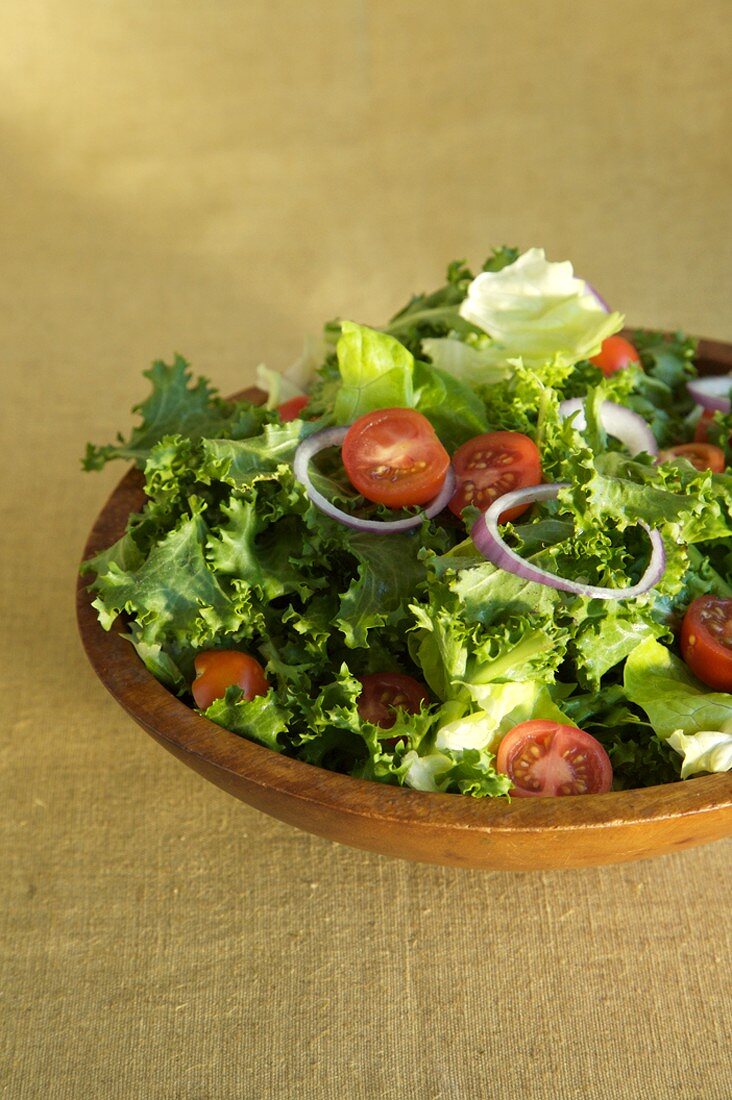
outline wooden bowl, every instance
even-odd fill
[[[200,717],[153,678],[130,645],[116,631],[105,632],[99,624],[83,577],[76,588],[79,631],[91,664],[103,684],[134,720],[175,756],[216,785],[258,809],[296,827],[351,846],[410,860],[463,867],[511,870],[527,870],[598,865],[647,858],[713,841],[732,834],[732,774],[711,775],[660,786],[576,798],[517,799],[512,802],[424,792],[350,778],[283,756],[240,737]],[[115,489],[92,528],[84,551],[83,560],[114,542],[123,533],[129,512],[138,511],[144,498],[141,473],[131,469]],[[732,369],[732,345],[701,340],[698,360],[702,373],[717,373]]]

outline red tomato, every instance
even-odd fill
[[[704,410],[696,425],[694,436],[696,442],[708,443],[709,428],[713,421],[714,417],[714,412],[710,410]],[[732,435],[729,439],[729,444],[732,445]]]
[[[509,776],[514,784],[511,796],[530,797],[576,795],[610,791],[613,776],[611,762],[603,746],[591,735],[580,729],[546,720],[532,720],[520,724],[509,731],[499,745],[496,761],[496,770]]]
[[[714,413],[709,410],[703,410],[702,414],[697,422],[694,435],[694,441],[706,443],[708,440],[708,429],[714,418]]]
[[[613,335],[605,339],[598,354],[589,360],[602,371],[603,375],[608,376],[631,365],[640,363],[640,357],[638,351],[631,343],[621,336]]]
[[[681,629],[680,644],[682,657],[690,669],[703,683],[717,691],[732,692],[732,598],[724,598],[706,594],[694,599],[685,614]]]
[[[410,713],[418,713],[423,703],[430,702],[424,686],[411,676],[394,672],[383,672],[365,675],[359,679],[364,689],[358,700],[358,710],[361,718],[383,728],[391,728],[396,720],[395,708],[402,708]]]
[[[254,696],[266,694],[269,689],[269,685],[262,667],[257,660],[247,654],[232,650],[215,650],[200,652],[193,661],[197,677],[193,682],[191,689],[197,708],[204,710],[217,698],[223,697],[228,687],[235,686],[241,688],[246,699],[251,700]]]
[[[288,422],[298,418],[302,410],[308,403],[309,398],[303,395],[293,397],[284,402],[277,407],[277,411],[280,417],[283,422]]]
[[[450,462],[450,458],[428,420],[416,410],[405,408],[387,408],[365,414],[351,425],[342,444],[342,460],[351,483],[366,499],[395,508],[426,503],[436,496],[442,487]]]
[[[521,433],[508,431],[497,431],[475,437],[458,448],[453,457],[453,466],[456,477],[457,489],[448,506],[458,517],[467,505],[474,505],[485,512],[496,498],[510,491],[540,484],[542,475],[539,451],[531,438]],[[499,517],[502,523],[522,514],[530,505],[526,504],[508,510]]]
[[[676,457],[686,458],[698,471],[709,470],[715,473],[720,473],[724,471],[726,466],[724,452],[717,446],[702,442],[695,442],[686,444],[681,444],[659,451],[658,462],[663,462]]]

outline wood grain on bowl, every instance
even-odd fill
[[[77,584],[77,611],[80,634],[90,662],[103,684],[136,722],[169,751],[208,780],[257,809],[301,829],[347,845],[405,859],[463,867],[521,871],[599,865],[647,858],[732,836],[732,774],[712,775],[655,787],[583,797],[503,800],[425,793],[339,775],[281,755],[242,738],[202,718],[158,683],[138,658],[132,646],[115,631],[105,632],[99,623],[83,576]],[[122,535],[130,512],[139,510],[144,500],[142,474],[133,469],[124,476],[99,515],[85,545],[83,561]],[[732,370],[732,345],[701,340],[698,360],[703,374]],[[245,391],[250,399],[262,398],[261,391]]]

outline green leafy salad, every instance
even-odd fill
[[[624,322],[567,263],[549,263],[541,249],[500,248],[476,276],[461,262],[450,264],[443,288],[415,297],[382,328],[332,321],[294,367],[282,374],[260,367],[258,381],[267,401],[224,400],[179,357],[144,372],[153,387],[128,438],[87,450],[83,466],[91,471],[114,459],[133,460],[144,472],[146,500],[120,540],[85,563],[102,627],[121,629],[153,676],[216,724],[279,753],[352,776],[424,790],[483,796],[573,794],[650,785],[732,768],[732,565],[729,389],[706,407],[695,398],[695,341],[678,334],[620,332]]]

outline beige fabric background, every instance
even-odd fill
[[[543,245],[554,259],[568,258],[633,322],[730,339],[729,3],[464,0],[438,3],[144,0],[8,0],[0,8],[0,289],[2,401],[2,749],[0,1087],[7,1098],[327,1100],[480,1100],[488,1098],[730,1098],[730,844],[726,843],[631,866],[540,874],[469,873],[401,863],[331,845],[261,816],[205,783],[158,748],[111,702],[84,661],[72,617],[74,574],[86,531],[122,469],[82,477],[77,461],[87,438],[102,441],[130,423],[129,406],[144,395],[140,371],[151,359],[180,350],[225,393],[248,383],[259,360],[284,367],[298,354],[303,336],[337,313],[377,324],[414,291],[438,285],[446,261],[464,256],[477,265],[493,244]]]

